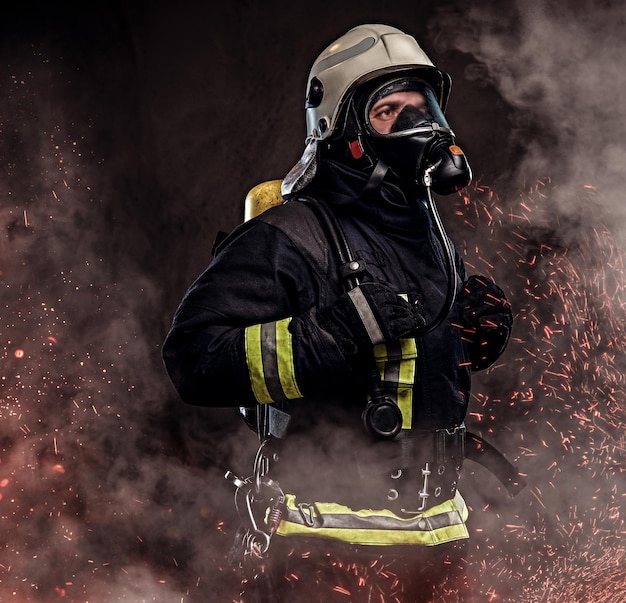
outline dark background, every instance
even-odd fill
[[[215,234],[239,224],[246,192],[261,181],[282,177],[299,158],[304,142],[304,90],[310,65],[325,46],[358,22],[384,22],[413,34],[436,64],[454,77],[447,116],[474,169],[474,182],[462,195],[437,200],[446,226],[471,269],[497,278],[517,310],[514,337],[500,363],[477,378],[468,424],[498,445],[528,473],[529,487],[512,502],[489,474],[468,463],[463,491],[473,510],[470,567],[479,601],[617,601],[624,584],[622,503],[624,486],[623,263],[624,76],[623,71],[625,11],[620,2],[472,2],[330,2],[242,1],[212,5],[184,0],[176,2],[23,3],[6,8],[0,23],[0,245],[2,373],[0,384],[0,514],[3,524],[0,554],[0,599],[27,601],[231,601],[235,581],[224,560],[236,523],[231,487],[222,477],[225,468],[247,474],[255,440],[230,411],[187,408],[180,404],[161,366],[160,347],[182,293],[208,262]]]

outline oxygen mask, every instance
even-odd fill
[[[432,89],[426,82],[414,77],[402,77],[384,83],[371,92],[364,106],[364,120],[367,137],[374,152],[381,159],[400,177],[424,185],[430,185],[436,193],[446,195],[464,188],[471,181],[471,170],[463,151],[455,144],[454,135],[443,114]]]

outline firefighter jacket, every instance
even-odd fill
[[[368,395],[368,372],[372,369],[370,354],[347,360],[330,333],[323,330],[315,319],[318,311],[332,303],[343,290],[336,258],[324,240],[319,241],[324,261],[313,261],[310,252],[299,243],[303,233],[317,232],[314,215],[301,209],[305,199],[321,199],[331,207],[340,222],[354,256],[364,263],[363,280],[379,281],[392,287],[399,294],[422,300],[427,322],[439,314],[447,292],[443,253],[424,201],[407,197],[399,187],[385,182],[375,197],[356,198],[365,185],[364,176],[336,163],[323,164],[313,183],[298,195],[237,227],[216,250],[215,258],[185,293],[163,347],[165,366],[183,401],[193,405],[263,408],[267,405],[291,417],[287,434],[278,441],[278,460],[271,473],[287,494],[287,514],[278,533],[316,535],[369,544],[415,543],[430,544],[466,537],[467,509],[456,488],[462,457],[462,445],[457,440],[469,404],[471,363],[456,305],[437,327],[426,335],[378,344],[372,352],[386,392],[401,407],[402,431],[394,441],[373,442],[360,418]],[[448,434],[447,457],[439,462],[454,465],[430,497],[428,508],[420,508],[417,493],[423,486],[423,467],[433,455],[433,434]],[[456,266],[461,284],[466,276],[458,254]]]

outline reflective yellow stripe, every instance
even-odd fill
[[[404,338],[400,339],[402,358],[405,359],[415,359],[417,356],[417,346],[415,338]],[[411,375],[411,383],[413,379]]]
[[[376,344],[373,348],[374,354],[378,368],[382,370],[383,364],[387,359],[387,349],[385,343]]]
[[[250,326],[245,329],[245,347],[246,359],[253,393],[257,401],[263,404],[276,402],[280,400],[301,398],[302,395],[296,381],[293,351],[293,342],[289,327],[291,317],[274,322]]]
[[[376,545],[412,544],[430,546],[470,537],[465,522],[468,516],[468,509],[461,495],[457,492],[455,498],[446,501],[423,513],[406,518],[400,517],[388,510],[365,510],[355,511],[345,506],[332,503],[316,503],[306,515],[310,519],[315,519],[307,524],[299,510],[296,498],[292,495],[286,495],[287,512],[285,517],[279,526],[277,533],[284,536],[308,536],[333,539],[353,544]]]
[[[402,360],[400,362],[398,391],[397,398],[397,403],[402,412],[403,418],[402,429],[410,429],[412,425],[413,397],[413,387],[415,380],[417,350],[416,339],[401,339]]]
[[[283,536],[300,536],[326,538],[340,541],[356,545],[368,545],[387,546],[405,544],[431,546],[470,537],[465,524],[455,525],[432,531],[402,531],[366,530],[346,530],[327,528],[314,529],[296,524],[287,524],[276,533]]]
[[[413,392],[411,387],[398,387],[397,399],[397,403],[402,413],[403,420],[402,423],[402,429],[411,429],[412,423],[413,397]],[[414,364],[414,361],[407,361],[405,362]]]
[[[416,339],[412,338],[399,339],[400,350],[390,353],[386,344],[379,344],[373,347],[378,369],[387,391],[394,389],[392,394],[402,413],[403,418],[402,429],[410,429],[412,425],[413,397],[413,388],[415,380],[415,374],[417,363],[416,359],[418,354]]]
[[[261,339],[261,325],[253,325],[245,328],[245,346],[246,360],[252,388],[254,396],[259,403],[272,403],[273,401],[270,395],[265,381],[263,367]]]
[[[467,519],[468,513],[467,507],[463,498],[458,491],[455,494],[455,498],[447,499],[421,513],[416,513],[408,517],[401,517],[389,509],[366,509],[354,510],[346,505],[330,502],[317,502],[310,505],[303,504],[309,506],[315,510],[317,514],[321,516],[326,515],[345,516],[347,518],[352,517],[361,519],[376,518],[384,518],[403,524],[408,524],[420,519],[424,519],[433,517],[450,512],[459,511],[463,519]],[[285,494],[285,503],[288,509],[293,511],[297,511],[303,503],[298,503],[296,494]]]
[[[284,393],[287,399],[301,398],[302,395],[297,384],[294,364],[292,336],[289,327],[291,321],[291,317],[276,322],[276,349],[279,379]]]

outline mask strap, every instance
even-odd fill
[[[386,174],[389,169],[389,167],[383,160],[379,159],[375,167],[370,176],[366,185],[360,195],[360,197],[364,197],[371,192],[379,188]]]

